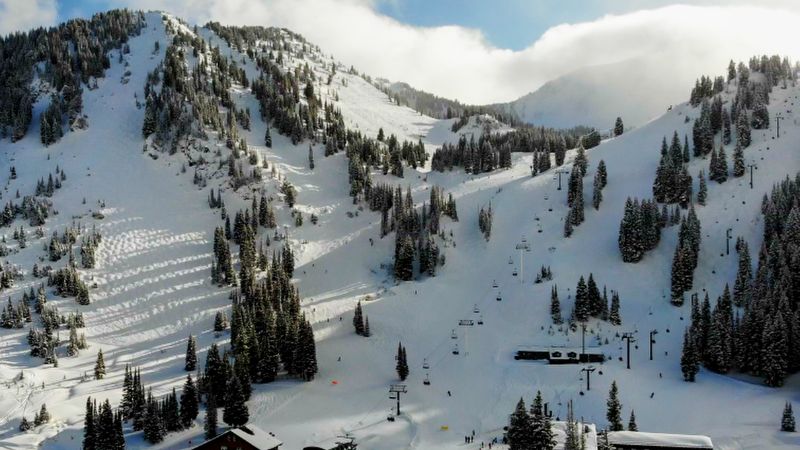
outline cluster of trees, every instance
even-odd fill
[[[102,240],[102,235],[97,231],[95,226],[93,225],[91,232],[87,236],[83,236],[80,251],[81,257],[81,264],[84,269],[90,269],[95,267],[95,252]]]
[[[458,117],[466,123],[466,118],[476,115],[488,115],[501,122],[516,126],[520,122],[512,112],[504,111],[502,107],[492,105],[482,106],[466,105],[454,100],[443,98],[414,88],[404,82],[396,82],[387,86],[376,83],[372,84],[382,91],[398,105],[403,105],[428,116],[440,119],[450,119]],[[460,126],[452,131],[457,132]]]
[[[468,141],[463,134],[457,144],[444,143],[441,148],[436,150],[432,158],[432,169],[441,172],[448,170],[452,170],[453,166],[459,166],[464,168],[465,172],[477,174],[492,171],[498,168],[511,168],[511,146],[494,147],[488,133],[483,133],[476,142],[473,134]]]
[[[479,228],[485,239],[487,242],[491,236],[492,223],[493,219],[493,211],[490,203],[485,210],[482,206],[479,211],[478,218],[478,222]]]
[[[665,204],[660,213],[657,201],[645,199],[641,201],[629,197],[626,201],[625,210],[620,225],[618,244],[623,261],[634,263],[641,261],[647,251],[656,248],[660,240],[662,228],[669,223],[668,211]]]
[[[0,227],[6,227],[11,225],[18,216],[22,216],[23,218],[28,220],[31,226],[42,226],[53,210],[52,203],[49,199],[32,196],[25,196],[18,205],[8,200],[0,213]]]
[[[43,196],[50,197],[54,194],[55,190],[60,189],[62,185],[62,181],[66,180],[66,174],[57,165],[56,170],[56,177],[49,173],[47,182],[42,178],[38,180],[35,192],[35,196]]]
[[[537,394],[531,405],[530,412],[526,408],[524,401],[521,397],[514,410],[510,416],[506,434],[506,440],[510,450],[526,450],[530,449],[545,450],[553,450],[556,445],[555,434],[553,430],[550,417],[545,411],[541,392],[537,390]]]
[[[74,260],[74,255],[72,255],[72,246],[77,242],[77,238],[80,233],[80,230],[71,226],[67,226],[59,238],[58,230],[54,230],[53,234],[47,248],[49,260],[53,262],[59,261],[64,255],[70,255],[70,260]]]
[[[604,286],[601,294],[591,272],[587,281],[582,275],[577,284],[575,292],[575,300],[572,315],[572,321],[585,322],[591,317],[609,321],[613,325],[620,325],[621,323],[619,294],[615,291],[612,291],[612,297],[610,303],[608,298],[606,286]],[[561,317],[557,289],[554,285],[551,294],[551,314],[556,324],[555,319]]]
[[[404,382],[409,374],[409,367],[407,361],[407,356],[405,347],[400,342],[398,345],[398,350],[395,358],[396,362],[396,371],[400,380]]]
[[[397,280],[406,281],[413,279],[415,260],[418,260],[418,273],[435,276],[437,267],[444,262],[444,257],[440,252],[435,237],[438,233],[443,240],[445,231],[441,228],[441,217],[445,215],[457,222],[458,216],[455,201],[451,195],[445,200],[443,190],[437,186],[431,187],[429,202],[424,203],[419,210],[414,207],[410,187],[404,195],[399,185],[394,191],[394,196],[390,199],[392,190],[385,188],[380,193],[383,213],[381,229],[387,231],[395,230],[394,276]],[[392,215],[390,219],[385,208],[387,203],[391,205]]]
[[[800,253],[800,209],[796,206],[800,195],[800,175],[793,180],[787,179],[774,187],[770,196],[765,196],[762,206],[764,217],[764,241],[760,249],[757,267],[753,276],[749,247],[743,239],[737,240],[736,249],[739,255],[739,264],[732,295],[727,285],[712,311],[707,295],[701,307],[695,295],[692,302],[692,323],[685,336],[681,365],[686,381],[693,381],[701,363],[710,370],[723,373],[735,370],[763,377],[765,384],[772,386],[781,386],[788,375],[800,370],[800,310],[796,291],[797,263]]]
[[[588,169],[588,161],[584,147],[579,145],[568,182],[567,199],[567,203],[570,208],[567,216],[564,220],[564,237],[570,237],[574,227],[579,225],[585,220],[583,188],[583,179]],[[597,176],[596,182],[602,184],[606,180],[605,165],[603,165],[603,173]],[[595,195],[601,195],[598,191]],[[596,188],[601,188],[598,184]]]
[[[152,444],[161,442],[167,433],[183,430],[192,426],[198,414],[201,392],[200,388],[188,374],[179,397],[175,389],[160,399],[155,398],[150,389],[145,389],[141,379],[141,374],[139,368],[133,369],[126,365],[122,391],[122,399],[117,412],[120,432],[123,421],[130,421],[134,431],[143,431],[144,439]],[[124,439],[120,441],[123,447],[105,447],[99,444],[102,440],[114,435],[114,431],[97,426],[97,413],[92,413],[95,422],[87,420],[84,426],[84,449],[91,448],[98,450],[108,448],[124,448]],[[90,405],[87,404],[87,418],[90,414]],[[236,396],[233,392],[229,392],[229,396]],[[230,386],[231,391],[235,390],[235,386]]]
[[[13,142],[21,139],[26,133],[32,118],[32,108],[36,98],[30,87],[35,75],[50,85],[54,97],[59,105],[58,110],[48,111],[43,115],[48,123],[43,129],[42,141],[48,143],[61,131],[62,111],[64,111],[71,126],[78,119],[82,109],[80,84],[89,82],[91,77],[101,78],[110,64],[107,54],[113,48],[124,47],[129,37],[137,35],[145,23],[143,13],[126,10],[114,10],[96,14],[89,19],[72,19],[55,27],[45,28],[41,27],[24,33],[12,33],[0,39],[3,56],[0,60],[0,137],[10,136]],[[58,131],[50,125],[58,121]],[[36,63],[42,63],[42,69],[36,70]]]
[[[666,137],[662,140],[661,157],[652,188],[654,198],[656,202],[672,204],[677,202],[685,209],[692,200],[692,177],[688,172],[686,164],[689,160],[688,138],[684,137],[684,145],[682,146],[678,134],[674,132],[670,146],[668,148]]]
[[[32,317],[27,302],[20,299],[15,306],[12,303],[11,298],[9,298],[6,305],[0,313],[0,326],[9,329],[17,328],[18,329],[23,328],[25,322],[32,322]]]
[[[51,418],[49,411],[48,411],[45,403],[43,403],[39,411],[35,413],[33,423],[31,423],[24,415],[19,426],[19,430],[23,432],[30,430],[33,427],[42,425],[50,422]]]
[[[602,191],[607,184],[607,171],[606,166],[604,160],[600,160],[597,170],[594,177],[593,184],[592,206],[598,211],[600,205],[602,201]]]
[[[491,171],[500,168],[509,168],[511,163],[511,152],[533,153],[532,176],[546,171],[552,167],[551,152],[554,156],[555,167],[561,166],[564,161],[567,149],[577,147],[581,141],[581,137],[591,133],[592,129],[581,127],[563,130],[541,127],[524,126],[507,133],[483,133],[476,144],[472,135],[469,141],[462,135],[457,144],[445,144],[434,152],[432,160],[432,169],[442,172],[457,167],[463,167],[467,173],[479,173]]]
[[[361,301],[359,301],[355,309],[353,321],[354,326],[356,334],[362,336],[367,337],[371,336],[369,321],[368,317],[364,316],[362,308]]]
[[[77,304],[84,305],[88,305],[90,300],[88,287],[85,282],[81,280],[76,268],[74,259],[70,252],[70,260],[67,266],[49,274],[47,282],[48,286],[55,286],[57,294],[63,297],[75,296]]]
[[[692,205],[685,219],[682,218],[678,235],[678,241],[673,258],[671,272],[671,302],[677,306],[681,306],[684,302],[684,293],[692,289],[694,271],[697,266],[701,239],[701,225]]]
[[[123,450],[126,448],[123,429],[123,419],[121,410],[114,412],[108,399],[98,408],[97,402],[87,397],[84,428],[84,434],[82,445],[82,450]]]

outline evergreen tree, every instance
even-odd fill
[[[196,350],[196,341],[194,336],[190,335],[188,339],[186,352],[185,359],[185,371],[192,372],[196,370],[197,359]]]
[[[624,431],[621,415],[621,410],[622,406],[618,398],[618,390],[616,381],[613,381],[609,392],[609,396],[607,402],[607,410],[606,415],[609,426],[609,430],[614,431]]]
[[[554,433],[548,416],[544,414],[543,401],[540,390],[537,394],[531,406],[530,420],[532,428],[531,433],[531,448],[539,450],[554,450],[556,443]]]
[[[631,410],[631,412],[628,424],[628,431],[632,431],[634,432],[638,431],[638,427],[637,427],[635,415],[634,410]]]
[[[622,119],[619,117],[616,118],[614,129],[614,136],[620,136],[624,131],[624,127]]]
[[[99,380],[104,378],[106,371],[103,356],[102,349],[100,349],[97,356],[96,363],[94,369],[94,373],[95,379]]]
[[[551,316],[553,323],[559,325],[563,323],[560,304],[557,289],[557,285],[554,285],[551,289]]]
[[[743,148],[745,148],[749,146],[751,142],[751,134],[750,123],[747,117],[747,111],[743,108],[738,114],[736,121],[737,140],[737,144]]]
[[[765,345],[761,365],[761,369],[765,378],[765,382],[768,386],[775,387],[782,386],[787,373],[787,356],[788,352],[786,327],[782,313],[778,311],[771,320],[767,320],[762,337],[762,341]],[[713,330],[711,335],[714,335]]]
[[[533,425],[530,417],[527,411],[524,401],[521,397],[510,417],[508,429],[506,434],[507,442],[509,446],[509,450],[528,450],[533,449]]]
[[[697,196],[697,203],[704,206],[706,204],[707,194],[707,186],[704,174],[705,173],[701,170],[698,175],[699,182],[699,186]]]
[[[353,321],[355,331],[357,335],[364,335],[364,327],[365,327],[363,318],[363,314],[361,304],[359,300],[355,309]]]
[[[180,415],[181,423],[184,428],[189,428],[197,417],[198,413],[198,399],[199,397],[197,388],[190,374],[188,374],[186,381],[184,384],[180,400]]]
[[[699,369],[699,360],[698,351],[695,347],[695,339],[690,334],[689,330],[685,330],[681,358],[681,369],[685,381],[690,382],[694,382]]]
[[[396,371],[401,381],[405,381],[409,373],[409,368],[407,362],[406,355],[406,351],[400,342],[398,349],[396,359]]]
[[[204,435],[206,440],[210,440],[217,436],[218,432],[217,427],[217,407],[214,395],[207,396],[206,406],[206,410],[204,426]]]
[[[792,405],[791,403],[787,401],[784,408],[782,417],[781,426],[781,431],[786,432],[795,432],[795,419],[793,414]]]
[[[575,301],[573,313],[573,319],[579,322],[585,322],[588,320],[590,312],[589,295],[588,289],[584,277],[582,275],[578,282],[575,293]]]
[[[85,418],[84,425],[83,450],[100,450],[97,446],[97,435],[95,425],[95,408],[90,396],[86,403]]]
[[[745,173],[745,164],[743,150],[741,146],[737,142],[733,155],[733,177],[742,177]]]
[[[249,419],[249,414],[248,409],[245,403],[245,397],[242,386],[237,376],[233,374],[228,385],[225,398],[225,404],[223,412],[223,421],[227,424],[235,428],[245,425]]]
[[[612,297],[610,311],[608,317],[609,322],[613,325],[618,326],[622,323],[621,319],[620,310],[620,301],[618,292],[614,291],[612,294]]]
[[[144,439],[151,444],[155,444],[162,441],[165,435],[165,431],[161,416],[160,414],[158,402],[154,400],[151,393],[148,395],[147,406],[144,421]]]

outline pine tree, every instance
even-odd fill
[[[699,361],[698,352],[695,346],[695,339],[690,334],[689,330],[687,329],[684,334],[683,345],[680,364],[684,380],[688,382],[694,382],[699,369]]]
[[[311,145],[309,145],[308,159],[309,161],[309,168],[312,170],[314,170],[315,166],[314,161],[313,149]]]
[[[235,428],[245,425],[249,419],[249,414],[248,409],[245,403],[245,397],[242,386],[237,376],[233,374],[228,385],[225,398],[225,404],[223,412],[223,421],[227,424]]]
[[[586,322],[589,317],[590,310],[588,289],[584,278],[582,275],[578,282],[575,293],[575,301],[573,313],[573,319],[579,322]]]
[[[543,401],[540,390],[537,394],[531,406],[530,418],[532,427],[531,436],[531,448],[539,450],[554,450],[556,442],[549,417],[544,414]]]
[[[509,446],[509,450],[528,450],[534,448],[532,440],[533,426],[531,419],[527,412],[524,400],[520,398],[513,413],[510,416],[508,429],[506,434],[507,442]]]
[[[551,316],[553,323],[559,325],[563,323],[563,319],[561,313],[561,309],[557,289],[557,285],[554,285],[551,289]]]
[[[787,375],[787,355],[788,351],[786,326],[781,312],[777,311],[772,319],[767,321],[763,332],[762,339],[764,346],[761,364],[761,370],[764,375],[766,385],[773,387],[778,387],[783,385],[784,380]],[[712,331],[711,336],[715,335]]]
[[[631,410],[631,412],[628,424],[628,431],[634,431],[634,432],[638,431],[638,427],[637,427],[635,415],[634,410]]]
[[[218,433],[217,428],[217,407],[214,395],[209,395],[211,396],[207,396],[206,407],[206,412],[204,426],[204,435],[206,440],[210,440],[217,436]]]
[[[95,408],[90,396],[88,399],[87,397],[84,425],[83,450],[100,450],[97,446],[97,441],[95,417]]]
[[[196,370],[197,361],[196,348],[196,341],[194,336],[190,335],[188,339],[186,352],[185,359],[185,371],[192,372]]]
[[[102,349],[100,349],[97,356],[96,363],[94,369],[94,373],[95,379],[99,380],[104,378],[106,372],[105,367],[103,356]]]
[[[796,430],[795,419],[793,413],[792,404],[787,401],[784,408],[782,417],[781,426],[781,431],[786,432],[795,432]]]
[[[595,175],[593,182],[593,187],[592,204],[595,209],[598,210],[601,202],[602,202],[602,189],[600,177],[600,172],[598,171]]]
[[[155,444],[161,442],[163,439],[165,434],[165,430],[159,410],[158,402],[152,397],[152,393],[148,393],[147,407],[144,420],[144,439],[150,443]]]
[[[355,331],[357,335],[364,335],[364,327],[365,327],[363,318],[363,314],[361,304],[359,300],[355,309],[353,321]]]
[[[607,402],[607,410],[606,415],[608,422],[610,431],[624,431],[621,415],[621,410],[622,406],[618,398],[618,390],[616,381],[613,381],[609,392],[609,396]]]
[[[619,117],[616,118],[614,129],[614,136],[620,136],[624,131],[624,127],[622,119]]]
[[[368,315],[365,319],[365,325],[363,337],[370,337],[371,335],[370,327],[369,322]]]
[[[614,291],[612,294],[612,297],[610,311],[608,317],[609,322],[613,325],[618,326],[622,323],[620,312],[620,301],[618,292]]]
[[[198,392],[190,373],[189,373],[183,387],[180,400],[180,413],[181,423],[184,428],[189,428],[197,417],[198,413]]]
[[[396,358],[396,371],[401,381],[405,381],[409,373],[409,368],[407,362],[406,355],[406,351],[400,342],[398,346],[398,350]]]
[[[705,173],[701,170],[698,175],[699,182],[699,186],[697,196],[697,203],[704,206],[706,204],[707,194],[707,186],[704,174]]]
[[[733,155],[733,177],[742,177],[745,173],[745,164],[743,150],[741,146],[737,142]]]

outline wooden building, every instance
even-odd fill
[[[591,347],[587,347],[584,354],[580,348],[560,347],[552,347],[520,346],[514,357],[515,360],[546,360],[551,364],[576,364],[581,362],[596,363],[601,363],[605,361],[605,357],[597,348]]]
[[[217,436],[193,448],[193,450],[277,450],[283,443],[272,434],[264,431],[252,425],[247,425],[239,428],[233,428],[226,430]]]

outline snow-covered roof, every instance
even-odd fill
[[[688,435],[624,431],[608,432],[608,440],[611,445],[639,446],[653,448],[675,448],[698,449],[713,449],[713,444],[710,438],[702,435]]]
[[[229,431],[251,444],[261,449],[266,450],[275,448],[283,444],[273,435],[264,431],[257,427],[252,425],[247,425],[242,427],[232,429]]]

